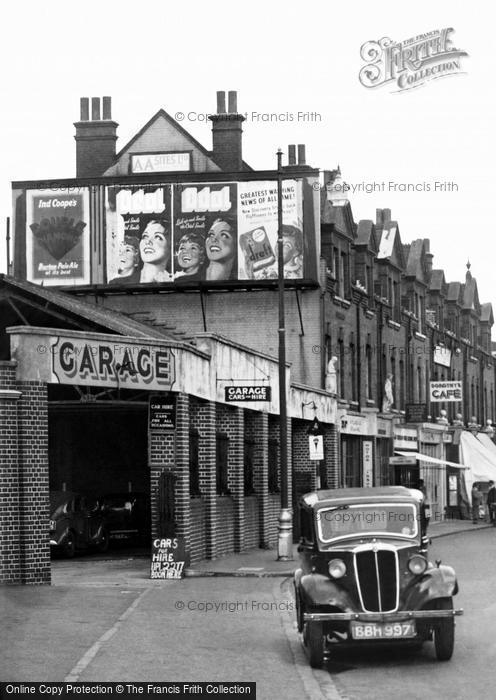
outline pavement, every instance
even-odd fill
[[[164,581],[150,579],[150,561],[149,554],[143,550],[118,554],[80,557],[70,560],[53,560],[52,565],[52,586],[124,586],[128,588],[159,587]],[[185,570],[186,578],[201,577],[288,577],[292,575],[298,564],[297,544],[293,546],[293,561],[277,561],[277,549],[255,549],[244,552],[226,556],[213,560],[205,560],[195,563]],[[457,535],[491,527],[485,520],[475,525],[471,521],[450,519],[431,522],[428,535],[432,540],[451,535]]]

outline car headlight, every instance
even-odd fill
[[[338,579],[342,577],[346,574],[346,566],[344,562],[340,559],[334,559],[329,562],[328,568],[330,576],[334,578]]]
[[[414,555],[409,559],[408,563],[408,567],[411,573],[415,575],[420,575],[424,573],[427,568],[428,564],[426,559],[420,555]]]

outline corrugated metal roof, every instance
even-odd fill
[[[26,281],[22,281],[6,275],[0,274],[0,287],[15,290],[19,293],[42,300],[53,306],[85,321],[85,325],[93,326],[98,331],[106,330],[121,335],[149,338],[175,340],[173,336],[156,327],[137,321],[126,315],[119,312],[97,306],[80,300],[69,294],[56,290],[49,289]],[[47,314],[50,310],[47,306]]]

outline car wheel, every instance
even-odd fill
[[[434,640],[436,656],[439,661],[446,661],[452,658],[454,647],[455,623],[454,616],[450,618],[444,618],[436,623],[434,627]],[[453,602],[451,597],[447,598],[442,598],[437,601],[436,609],[445,610],[453,610]]]
[[[295,607],[296,613],[297,629],[299,633],[302,633],[304,628],[304,621],[303,617],[304,613],[304,607],[302,599],[300,594],[298,590],[295,585]]]
[[[324,660],[325,644],[325,638],[323,632],[323,626],[321,622],[307,622],[304,627],[304,642],[308,649],[310,665],[313,668],[319,669],[322,668]]]
[[[103,527],[101,534],[101,538],[99,542],[96,546],[97,551],[100,553],[104,553],[108,550],[109,546],[109,535],[108,531],[104,528]]]
[[[62,546],[62,551],[63,555],[67,558],[73,558],[75,554],[76,548],[76,539],[74,534],[71,530],[67,534],[64,544]]]

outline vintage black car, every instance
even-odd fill
[[[53,551],[58,552],[67,557],[73,557],[77,550],[92,548],[100,552],[104,552],[108,549],[109,537],[103,518],[98,509],[98,503],[89,499],[82,495],[69,491],[50,491],[50,545]]]
[[[120,492],[107,494],[99,499],[101,513],[104,519],[106,527],[109,533],[110,541],[114,544],[118,542],[148,544],[150,540],[150,505],[148,495],[138,492]]]
[[[348,645],[412,643],[419,647],[423,642],[434,639],[437,660],[450,660],[454,646],[454,616],[463,612],[453,608],[453,597],[458,591],[458,585],[453,568],[438,563],[434,566],[427,559],[426,509],[423,492],[398,486],[394,487],[356,488],[315,491],[302,497],[299,506],[301,540],[298,548],[301,562],[294,579],[298,630],[302,634],[312,668],[320,668],[334,645]]]

